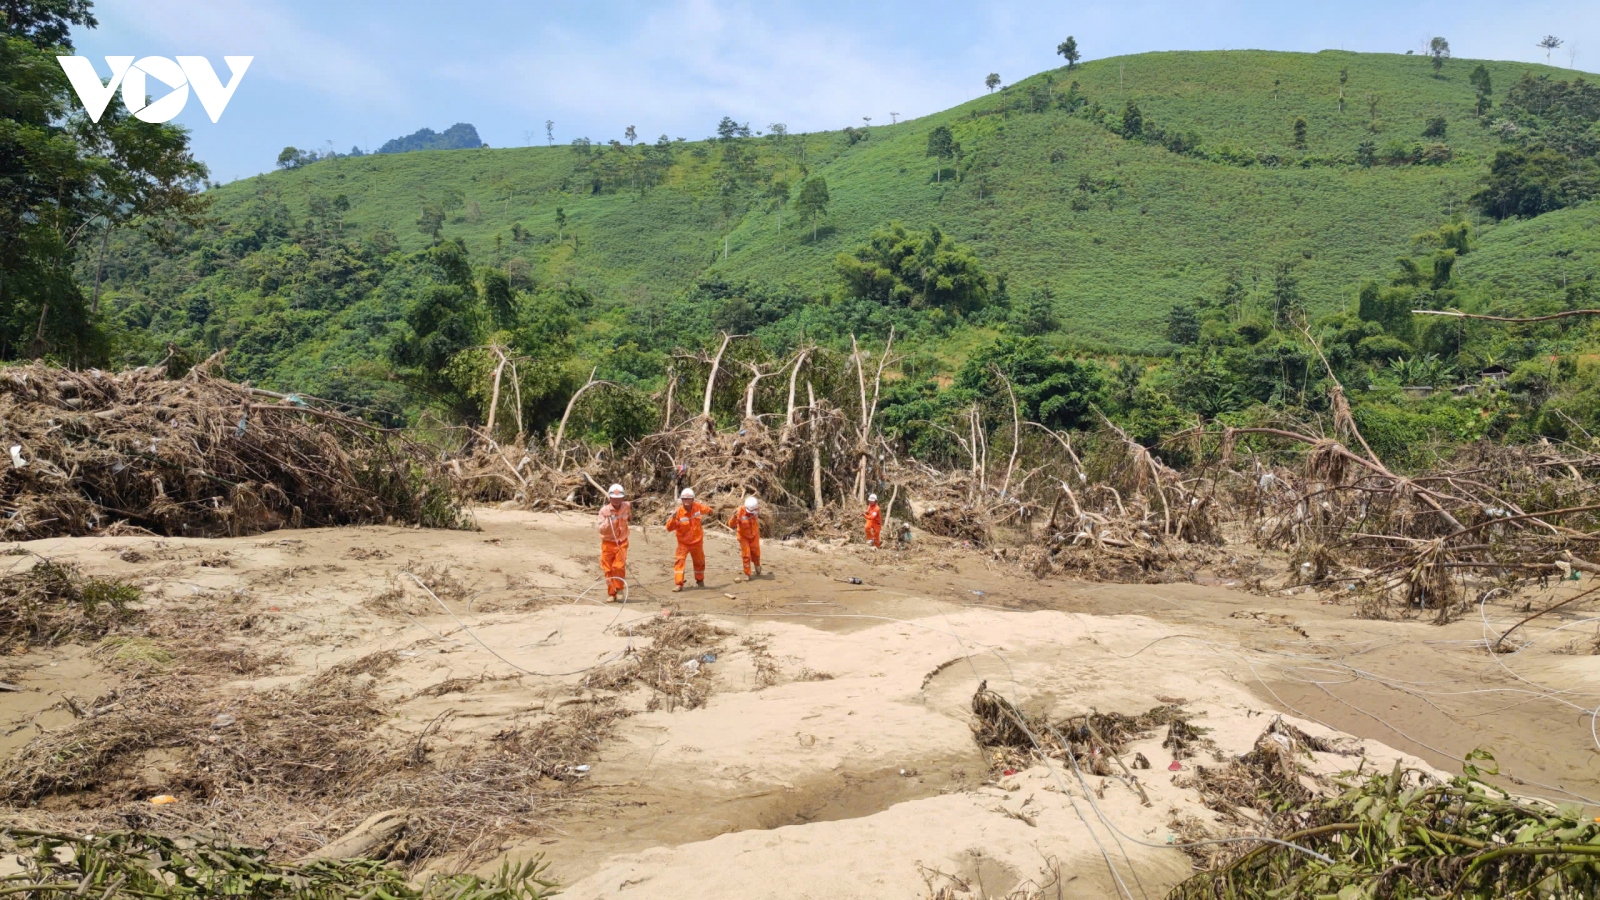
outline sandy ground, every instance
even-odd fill
[[[1067,897],[1157,896],[1191,871],[1189,859],[1172,846],[1174,817],[1210,818],[1157,736],[1132,747],[1154,765],[1138,774],[1151,806],[1122,781],[1043,765],[999,776],[970,734],[970,699],[981,682],[1033,713],[1139,712],[1180,699],[1225,757],[1245,752],[1278,713],[1314,734],[1340,738],[1313,766],[1325,772],[1404,761],[1457,773],[1468,750],[1489,748],[1520,791],[1559,800],[1600,798],[1600,749],[1588,711],[1600,703],[1600,657],[1589,654],[1597,629],[1580,611],[1527,628],[1523,650],[1491,657],[1482,647],[1531,601],[1536,609],[1572,585],[1478,609],[1452,625],[1363,620],[1336,594],[1252,595],[1223,584],[1108,585],[1036,580],[988,554],[930,543],[876,554],[861,545],[765,542],[767,578],[737,584],[737,547],[726,533],[708,536],[708,588],[670,594],[671,537],[653,528],[634,538],[629,605],[596,603],[598,570],[588,516],[480,510],[478,533],[356,527],[220,540],[125,538],[47,540],[19,546],[33,555],[0,557],[0,571],[46,556],[142,584],[151,604],[215,602],[254,623],[232,640],[286,655],[283,666],[226,687],[246,691],[290,682],[378,649],[397,649],[402,658],[379,685],[398,711],[387,727],[414,735],[443,714],[443,740],[484,741],[511,724],[597,698],[586,677],[630,648],[620,626],[642,617],[703,612],[732,633],[699,669],[714,689],[704,708],[647,711],[639,694],[618,699],[636,710],[590,764],[586,805],[501,846],[502,858],[545,854],[569,897],[926,897],[943,887],[957,896],[996,897],[1045,885]],[[65,697],[86,702],[116,684],[117,673],[87,647],[67,646],[5,660],[0,677],[24,689],[0,695],[0,756],[73,719]],[[418,574],[441,598],[431,599],[405,573]]]

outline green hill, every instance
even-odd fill
[[[789,305],[828,298],[838,282],[833,259],[891,220],[941,232],[972,249],[1015,299],[1048,290],[1062,336],[1111,351],[1163,352],[1168,309],[1201,295],[1214,297],[1231,275],[1260,297],[1278,266],[1289,264],[1313,312],[1346,306],[1361,281],[1388,272],[1416,234],[1462,215],[1500,141],[1476,113],[1471,60],[1451,59],[1437,76],[1424,57],[1379,54],[1224,51],[1141,54],[1045,72],[933,116],[869,129],[705,141],[426,152],[333,159],[213,189],[215,226],[161,243],[132,232],[117,235],[105,267],[104,302],[135,334],[128,357],[148,356],[169,341],[200,351],[230,345],[248,377],[294,387],[308,371],[338,365],[346,378],[383,381],[380,349],[402,314],[388,255],[459,238],[475,265],[500,269],[522,293],[577,287],[596,300],[579,329],[596,348],[647,342],[675,299],[707,279],[790,298]],[[1491,284],[1507,297],[1551,291],[1563,272],[1595,265],[1592,204],[1528,221],[1479,229],[1479,251],[1463,260],[1461,278]],[[778,199],[817,175],[826,179],[832,201],[816,232]],[[1497,103],[1524,72],[1566,78],[1576,73],[1532,64],[1485,61]],[[947,362],[984,332],[980,324],[960,324],[938,338]],[[929,132],[948,126],[961,152],[941,165],[927,155]],[[1123,135],[1130,105],[1139,112],[1141,136]],[[1434,118],[1443,118],[1444,135],[1423,136]],[[1304,146],[1294,146],[1296,118],[1304,119]],[[93,278],[93,258],[83,260],[83,280]]]

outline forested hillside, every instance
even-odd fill
[[[899,326],[907,377],[951,376],[1024,335],[1051,353],[1156,354],[1229,369],[1205,400],[1189,395],[1218,378],[1188,376],[1149,427],[1182,414],[1212,415],[1287,396],[1294,323],[1345,314],[1382,332],[1345,333],[1349,362],[1372,368],[1469,348],[1398,321],[1405,303],[1533,308],[1574,303],[1596,272],[1594,217],[1595,90],[1565,71],[1530,64],[1372,54],[1230,51],[1143,54],[1043,72],[932,117],[800,136],[775,123],[722,122],[711,139],[578,140],[566,146],[339,157],[211,189],[212,221],[199,229],[117,230],[100,259],[80,257],[80,279],[98,286],[126,362],[230,348],[230,372],[261,384],[316,392],[403,418],[432,403],[470,418],[482,403],[483,344],[496,341],[538,360],[524,400],[543,422],[595,362],[616,382],[654,390],[670,367],[669,348],[701,346],[720,332],[759,334],[772,354],[811,340],[834,345]],[[1139,377],[1121,374],[1127,407]]]

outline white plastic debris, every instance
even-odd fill
[[[10,448],[10,455],[13,467],[19,469],[24,467],[28,464],[21,455],[21,445],[12,445]]]

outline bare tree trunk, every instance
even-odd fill
[[[795,398],[798,373],[810,351],[809,347],[800,350],[797,356],[789,379],[785,428],[790,429],[794,426],[795,410]]]
[[[865,471],[868,459],[866,442],[867,416],[867,402],[864,375],[864,367],[856,336],[852,334],[852,359],[858,372],[858,383],[860,395],[860,414],[861,418],[860,451],[854,487],[854,493],[858,502],[865,502]]]
[[[732,337],[727,332],[723,332],[721,344],[717,353],[713,359],[706,386],[703,406],[702,417],[709,421],[711,415],[714,385],[722,357]]]
[[[753,376],[747,386],[745,396],[745,406],[744,419],[755,419],[754,404],[754,398],[758,383],[764,377],[768,377],[776,373],[771,372],[763,373],[756,364],[746,362],[746,366],[751,369]]]
[[[508,362],[507,358],[499,345],[494,345],[491,349],[498,356],[499,360],[494,373],[491,397],[487,419],[486,430],[492,439],[494,428],[500,394],[502,374]]]
[[[672,406],[677,378],[674,366],[669,365],[667,376],[668,384],[661,430],[665,432],[669,431],[672,414]]]
[[[520,393],[520,379],[516,364],[512,360],[511,365],[513,377],[514,396],[518,438],[525,436],[525,430],[522,409],[522,399]]]
[[[821,469],[821,441],[817,433],[815,396],[812,382],[808,379],[807,383],[808,401],[808,432],[812,453],[812,468],[811,475],[813,495],[813,510],[820,511],[823,502]]]
[[[855,489],[858,501],[865,502],[867,472],[870,462],[870,436],[876,407],[880,394],[882,373],[890,358],[894,334],[892,326],[876,371],[871,402],[867,399],[863,361],[855,335],[852,335],[853,357],[856,363],[861,406],[861,429],[859,439],[859,454]]]
[[[552,443],[552,448],[558,452],[557,468],[558,472],[564,468],[565,452],[561,447],[565,430],[571,413],[580,397],[592,387],[610,382],[598,381],[594,377],[597,371],[597,366],[592,371],[586,384],[576,391],[570,399],[565,410]]]
[[[969,424],[970,449],[969,454],[971,462],[971,483],[974,490],[978,488],[980,464],[977,409],[975,402],[968,412]],[[969,502],[976,502],[976,495],[970,497]]]
[[[1002,497],[1007,496],[1012,475],[1015,468],[1020,442],[1020,418],[1018,404],[1010,381],[996,365],[992,368],[1005,385],[1010,399],[1013,415],[1013,446],[1001,490]]]

